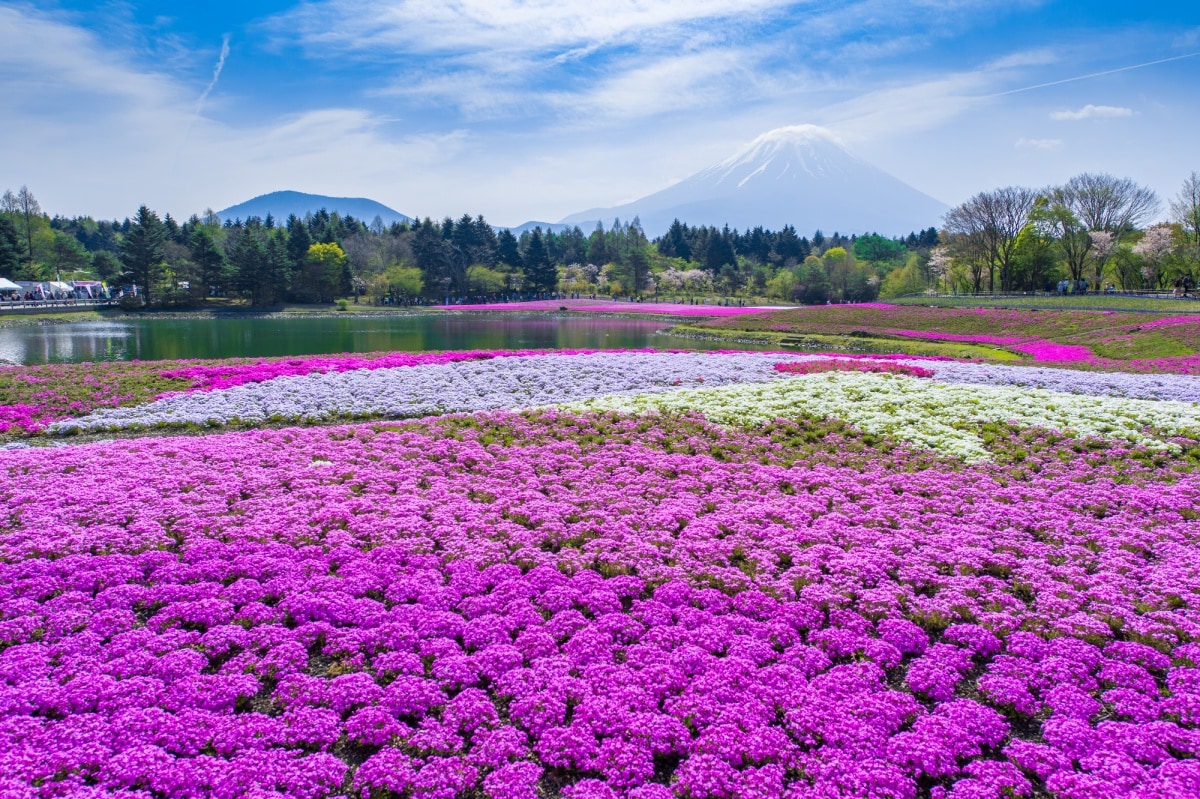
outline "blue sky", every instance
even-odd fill
[[[807,123],[828,126],[858,155],[951,205],[981,190],[1009,184],[1048,185],[1085,170],[1129,176],[1169,198],[1200,163],[1200,13],[1192,3],[1038,2],[1031,0],[834,1],[710,0],[311,0],[307,2],[0,2],[0,189],[28,184],[48,212],[124,218],[143,203],[181,218],[283,188],[341,196],[369,196],[412,216],[482,214],[495,224],[557,219],[588,207],[612,205],[653,192],[719,160],[767,129]]]

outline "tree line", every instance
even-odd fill
[[[1183,279],[1200,279],[1200,174],[1193,172],[1170,205],[1171,222],[1147,225],[1162,208],[1154,192],[1125,178],[1083,173],[1060,186],[1039,189],[1008,187],[979,193],[946,214],[941,224],[904,236],[799,234],[794,227],[740,230],[675,222],[663,236],[648,239],[637,219],[582,229],[514,231],[494,228],[481,215],[385,225],[377,216],[371,223],[324,210],[303,217],[222,220],[210,211],[181,222],[143,207],[122,222],[46,215],[28,187],[0,196],[0,277],[29,280],[101,279],[115,286],[138,285],[140,302],[170,306],[194,305],[212,297],[231,297],[255,306],[295,303],[324,303],[350,296],[393,302],[482,301],[563,294],[677,299],[702,296],[751,297],[809,304],[868,301],[933,289],[963,292],[1044,290],[1064,280],[1131,289],[1163,288]]]
[[[775,231],[757,227],[746,231],[675,223],[665,235],[649,240],[637,219],[582,229],[514,231],[494,228],[481,215],[385,225],[378,217],[370,223],[326,210],[281,221],[269,217],[221,221],[212,211],[181,222],[142,206],[132,218],[111,221],[45,215],[28,188],[0,197],[0,276],[26,280],[99,279],[114,285],[138,286],[139,302],[168,306],[194,305],[210,297],[234,297],[259,307],[285,302],[320,303],[360,295],[397,302],[479,301],[565,294],[626,297],[754,296],[815,303],[874,300],[888,273],[910,261],[923,262],[940,240],[935,226],[894,240],[877,235],[799,235],[791,225]]]
[[[1070,289],[1159,290],[1182,284],[1194,285],[1200,277],[1200,173],[1192,172],[1169,205],[1169,220],[1153,223],[1163,207],[1155,192],[1127,178],[1087,173],[1077,175],[1062,185],[1043,188],[1012,186],[978,193],[949,212],[944,220],[942,245],[931,253],[926,283],[933,288],[963,292],[1000,291],[1006,292],[1049,291],[1066,281]]]

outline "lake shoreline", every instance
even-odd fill
[[[336,308],[308,309],[304,306],[285,306],[275,309],[216,309],[133,311],[113,310],[69,312],[51,312],[18,316],[0,316],[0,329],[31,326],[73,324],[102,321],[106,322],[172,320],[271,319],[333,318],[344,319],[362,319],[425,316],[454,316],[504,313],[511,316],[558,318],[568,315],[586,317],[654,318],[664,320],[691,320],[711,318],[704,314],[684,315],[638,311],[600,311],[576,309],[564,306],[565,310],[538,308],[521,309],[497,305],[494,309],[483,307],[460,308],[437,306],[384,307],[370,306],[351,306],[352,310],[341,311]],[[720,306],[714,306],[712,317],[718,316]]]

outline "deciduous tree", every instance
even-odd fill
[[[944,219],[948,233],[979,237],[985,252],[989,291],[995,291],[995,271],[999,269],[1002,290],[1012,290],[1012,260],[1017,238],[1028,222],[1039,196],[1038,192],[1024,187],[1007,187],[979,193],[949,212]]]

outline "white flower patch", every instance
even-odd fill
[[[867,432],[882,434],[971,461],[985,460],[989,455],[981,440],[970,428],[986,423],[1012,423],[1090,436],[1117,438],[1156,449],[1172,446],[1143,432],[1148,428],[1170,435],[1200,428],[1200,407],[1189,403],[1090,396],[1008,386],[952,385],[904,376],[853,372],[834,372],[798,376],[768,383],[670,391],[665,393],[600,397],[564,406],[570,411],[667,412],[696,411],[721,424],[756,425],[775,419],[805,416],[840,418]]]
[[[678,387],[771,381],[784,378],[773,366],[780,361],[810,360],[816,357],[758,353],[680,353],[616,352],[579,355],[547,355],[497,358],[488,360],[283,377],[209,392],[196,392],[166,397],[141,406],[102,409],[81,418],[61,421],[48,428],[53,433],[162,426],[213,425],[275,421],[314,422],[340,418],[410,418],[449,413],[542,406],[616,393],[663,391]]]

